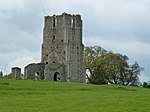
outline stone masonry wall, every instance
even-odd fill
[[[83,54],[84,46],[82,42],[82,23],[81,16],[79,15],[72,15],[64,13],[62,15],[58,15],[48,16],[45,17],[45,24],[43,34],[42,54],[42,63],[45,63],[47,67],[48,64],[55,63],[64,64],[65,66],[65,74],[66,80],[68,80],[72,82],[85,82],[85,70],[83,62]],[[48,72],[45,73],[49,74]]]
[[[45,79],[44,78],[44,72],[45,64],[43,63],[34,63],[27,65],[24,70],[25,78],[30,79],[35,79],[36,77],[37,74],[39,76],[37,77],[41,80]]]

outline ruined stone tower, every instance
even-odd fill
[[[61,81],[80,82],[85,82],[85,70],[83,62],[83,54],[84,46],[82,42],[82,23],[81,16],[79,15],[72,15],[64,13],[61,15],[45,16],[45,19],[43,33],[43,38],[42,49],[41,60],[42,66],[44,63],[44,79],[46,80]],[[37,72],[40,73],[40,71],[32,71],[32,74]],[[26,72],[30,71],[27,69],[25,69]],[[30,68],[29,64],[27,68]],[[33,65],[32,63],[32,67],[33,69]],[[28,74],[30,73],[25,73]]]

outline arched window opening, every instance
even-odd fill
[[[53,18],[53,29],[56,25],[55,24],[55,15]]]
[[[71,28],[75,28],[75,18],[72,18],[71,21]]]
[[[53,35],[53,40],[55,40],[55,35]]]

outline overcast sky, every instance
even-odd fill
[[[142,67],[146,68],[144,72],[142,72],[140,80],[142,81],[146,81],[150,80],[150,33],[150,0],[0,0],[0,71],[2,71],[6,74],[11,73],[10,68],[13,66],[18,66],[23,67],[30,63],[36,62],[40,62],[43,25],[44,20],[44,16],[49,15],[57,14],[61,14],[65,12],[73,14],[81,14],[83,22],[83,38],[85,46],[92,45],[97,45],[101,46],[109,51],[112,51],[116,53],[120,53],[128,56],[130,60],[130,63],[134,63],[136,60]]]

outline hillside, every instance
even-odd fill
[[[0,79],[0,112],[150,112],[150,89],[146,89],[134,87],[128,87],[117,85],[93,85],[88,84],[66,83],[53,82],[45,81],[40,81],[26,80],[4,79]]]

